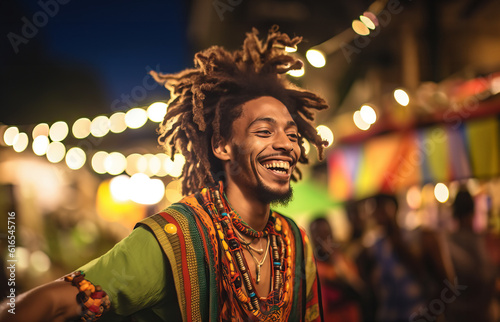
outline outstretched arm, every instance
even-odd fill
[[[11,322],[23,322],[30,321],[34,322],[49,321],[61,322],[79,316],[82,311],[81,307],[76,298],[79,290],[70,283],[60,279],[38,287],[20,295],[15,300],[15,305],[8,305],[12,302],[8,300],[3,302],[0,306],[0,321]]]

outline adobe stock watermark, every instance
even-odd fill
[[[362,36],[355,38],[352,45],[346,42],[341,43],[340,47],[344,56],[349,64],[352,60],[352,55],[361,53],[361,50],[368,46],[371,42],[373,38],[379,35],[381,30],[390,24],[393,15],[396,15],[402,12],[404,8],[399,0],[389,0],[387,4],[385,9],[380,12],[377,17],[379,24],[370,34],[366,36]]]
[[[55,17],[60,12],[60,5],[68,4],[71,0],[39,0],[37,3],[40,8],[37,12],[35,12],[31,18],[31,20],[24,16],[20,19],[23,23],[20,32],[16,33],[11,31],[6,35],[15,53],[19,53],[19,48],[22,44],[26,45],[29,41],[37,35],[40,29],[46,26],[51,18]]]
[[[221,22],[224,20],[224,15],[226,11],[232,12],[235,8],[236,7],[241,4],[243,0],[213,0],[212,4]]]
[[[466,285],[462,285],[458,284],[458,280],[456,276],[453,284],[449,281],[447,279],[442,282],[447,286],[441,290],[440,297],[432,300],[425,306],[419,307],[418,312],[413,312],[409,318],[409,322],[424,322],[435,321],[437,317],[444,313],[447,304],[450,304],[456,300],[458,296],[462,295],[462,291],[466,290],[469,287]]]

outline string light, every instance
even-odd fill
[[[110,127],[110,123],[108,117],[102,115],[94,118],[91,123],[90,130],[91,134],[95,137],[102,137],[109,133]]]
[[[167,112],[167,104],[162,102],[155,102],[148,107],[147,112],[148,118],[152,121],[157,123],[162,122]]]
[[[125,113],[121,112],[117,112],[112,115],[109,119],[110,123],[110,131],[114,133],[121,133],[126,130],[127,126],[125,122]]]
[[[104,151],[97,151],[99,152],[95,153],[93,157],[92,156],[91,164],[94,171],[99,174],[103,174],[106,173],[105,162],[106,159],[108,155],[108,153]]]
[[[136,129],[141,127],[147,122],[148,116],[147,118],[147,113],[144,109],[140,108],[133,108],[127,112],[125,116],[125,122],[128,127],[132,129]]]
[[[14,140],[19,133],[19,129],[17,127],[14,126],[7,128],[6,131],[5,130],[3,138],[5,144],[9,146],[11,146],[14,144]]]
[[[371,125],[375,123],[377,118],[376,112],[375,111],[371,106],[367,105],[363,105],[360,109],[360,115],[361,117],[364,122]]]
[[[66,151],[64,144],[58,141],[54,141],[56,142],[51,142],[48,146],[46,154],[46,156],[49,162],[53,163],[57,163],[61,161],[64,158]]]
[[[325,139],[328,143],[327,147],[331,146],[332,145],[334,141],[334,137],[333,133],[327,126],[323,125],[320,125],[316,127],[317,132],[324,141]]]
[[[362,21],[358,20],[353,20],[352,24],[352,28],[356,34],[363,36],[365,36],[370,34],[370,30],[369,29]]]
[[[356,126],[360,129],[364,131],[368,130],[370,128],[370,124],[366,123],[361,116],[361,114],[359,110],[358,110],[354,112],[353,116],[353,120]]]
[[[86,155],[84,151],[80,148],[78,147],[74,147],[70,149],[69,149],[67,153],[66,152],[66,157],[65,159],[67,166],[71,169],[76,170],[81,168],[85,163],[86,159]]]
[[[410,100],[409,95],[402,89],[396,89],[393,94],[396,101],[398,103],[403,106],[407,106],[409,104]]]
[[[69,132],[69,128],[66,122],[62,121],[58,121],[53,124],[50,128],[49,132],[49,136],[52,141],[60,141],[64,140],[67,136]]]
[[[87,137],[90,134],[91,130],[91,123],[90,119],[86,118],[80,118],[73,124],[72,129],[73,136],[78,139],[82,139]]]
[[[324,53],[319,50],[315,49],[309,49],[306,53],[306,57],[309,63],[313,66],[317,68],[321,68],[325,66],[326,64],[326,59]]]
[[[301,67],[303,68],[296,70],[290,70],[286,73],[293,77],[301,77],[305,74],[305,70],[303,66]]]
[[[126,169],[127,163],[126,159],[124,155],[118,152],[112,152],[108,155],[107,155],[104,161],[104,167],[106,171],[107,172],[112,175],[116,175],[120,174]]]
[[[44,135],[39,135],[33,140],[32,147],[33,150],[36,155],[41,156],[45,155],[50,142],[49,141],[48,137]]]
[[[20,132],[22,133],[18,133],[14,139],[13,145],[13,149],[17,152],[23,152],[26,148],[28,145],[28,136],[26,133]]]
[[[437,183],[435,186],[434,191],[435,198],[441,203],[445,203],[449,198],[449,190],[447,186],[445,184],[441,183]]]
[[[42,135],[48,137],[49,135],[49,127],[47,123],[41,123],[37,125],[33,128],[32,135],[33,139],[36,139],[37,137]]]

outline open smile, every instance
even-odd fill
[[[293,169],[293,165],[296,163],[290,158],[268,158],[260,161],[259,160],[259,164],[264,168],[266,172],[278,177],[280,179],[290,179]]]

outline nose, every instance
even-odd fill
[[[275,139],[273,143],[273,148],[280,151],[289,152],[293,151],[293,143],[285,132],[280,132],[279,134],[275,136]]]

